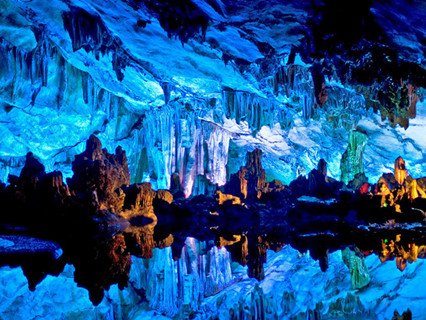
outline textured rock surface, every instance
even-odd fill
[[[140,318],[187,317],[279,318],[283,317],[314,318],[324,313],[331,318],[391,318],[394,310],[404,311],[409,306],[415,318],[425,314],[422,291],[416,289],[422,280],[422,246],[384,237],[380,258],[385,261],[395,258],[400,274],[387,262],[379,266],[369,257],[364,260],[372,278],[369,285],[358,291],[349,288],[364,285],[367,277],[358,277],[364,265],[352,255],[348,264],[353,271],[352,282],[338,252],[330,253],[342,227],[355,222],[355,215],[388,223],[377,228],[403,228],[405,220],[422,221],[425,192],[426,151],[425,60],[425,1],[258,1],[204,0],[160,1],[50,0],[14,1],[0,1],[0,181],[9,181],[7,186],[0,183],[3,222],[31,222],[48,233],[68,237],[62,228],[49,228],[53,220],[76,230],[86,226],[92,233],[102,232],[101,242],[72,233],[84,259],[71,252],[68,259],[76,265],[76,281],[89,289],[91,301],[101,304],[94,308],[88,301],[86,292],[75,288],[71,280],[72,267],[67,266],[59,278],[48,277],[34,294],[28,293],[20,270],[4,268],[1,310],[4,318]],[[287,236],[292,230],[283,217],[304,230],[298,243],[303,249],[313,225],[320,239],[311,249],[313,260],[287,247],[282,254],[267,254],[267,248],[281,248],[282,241],[273,242],[275,233]],[[198,229],[203,234],[217,231],[236,259],[246,265],[248,270],[234,269],[226,249],[210,249],[211,245],[171,233],[170,224]],[[204,196],[185,201],[191,194],[214,194],[233,172],[230,197],[218,192],[218,200]],[[123,286],[129,274],[130,254],[153,260],[134,259],[130,288],[120,292],[114,283]],[[353,181],[357,194],[337,192],[343,186],[332,179],[339,177]],[[394,172],[394,160],[399,154],[405,159],[410,177],[401,166]],[[37,269],[29,278],[32,289],[45,274]],[[272,234],[268,236],[254,234],[252,226],[262,226]],[[278,178],[286,184],[299,177],[289,189],[271,180]],[[155,210],[164,210],[165,221],[156,221]],[[378,182],[377,188],[364,183],[368,180]],[[182,252],[184,258],[176,262],[171,260]],[[290,189],[302,197],[296,202]],[[69,188],[62,182],[70,177]],[[101,302],[105,289],[112,287]],[[24,266],[26,277],[32,269]],[[264,281],[247,278],[246,273]],[[127,217],[134,225],[116,216]]]
[[[130,176],[126,154],[119,145],[116,149],[115,154],[109,154],[105,149],[103,150],[100,140],[92,134],[86,142],[86,148],[84,152],[76,156],[72,164],[72,169],[74,173],[73,177],[67,181],[71,189],[80,197],[93,200],[94,210],[110,210],[113,212],[117,212],[121,211],[123,204],[123,192],[120,188],[130,184]]]
[[[238,172],[231,175],[230,180],[226,187],[227,192],[231,193],[243,199],[251,199],[260,198],[262,191],[265,191],[266,185],[266,173],[262,166],[262,152],[260,149],[256,149],[252,152],[248,152],[246,158],[246,162],[245,166],[241,167]]]
[[[224,185],[227,172],[235,172],[243,164],[245,152],[261,147],[267,159],[263,164],[270,176],[288,183],[323,158],[329,163],[329,175],[336,178],[341,176],[339,157],[345,152],[349,131],[360,127],[368,137],[364,158],[366,175],[374,181],[396,154],[410,153],[408,160],[417,173],[424,172],[423,152],[424,108],[421,99],[425,81],[423,39],[424,4],[420,2],[393,1],[391,5],[375,2],[352,5],[354,14],[350,19],[344,19],[338,2],[327,1],[313,8],[308,1],[283,3],[274,0],[266,4],[256,1],[240,5],[231,1],[213,2],[187,0],[173,5],[144,2],[117,1],[108,5],[98,0],[75,2],[33,0],[29,2],[3,1],[0,19],[0,52],[4,62],[0,70],[0,131],[3,138],[0,150],[0,179],[5,181],[9,173],[16,174],[27,152],[31,150],[46,164],[47,171],[59,169],[70,178],[72,157],[83,151],[86,138],[95,132],[110,151],[119,144],[126,150],[133,182],[150,181],[155,189],[169,188],[171,174],[178,173],[186,196],[192,193],[197,176],[203,176],[213,184]],[[365,108],[370,106],[382,112],[384,121]],[[394,123],[407,127],[409,117],[411,125],[405,131]],[[257,12],[256,18],[250,17],[253,10]],[[228,158],[229,151],[236,153]]]
[[[348,248],[342,251],[342,257],[343,261],[350,271],[352,288],[355,289],[361,289],[369,284],[370,280],[370,275],[368,269],[365,264],[364,258],[360,252],[356,249],[353,251]]]
[[[350,181],[358,174],[364,174],[363,155],[366,143],[367,143],[367,137],[364,133],[357,131],[351,131],[349,135],[349,139],[348,146],[347,150],[343,153],[340,168],[342,173],[341,177],[341,181],[347,184]]]

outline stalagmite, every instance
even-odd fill
[[[351,131],[349,135],[349,141],[348,146],[345,152],[343,153],[341,161],[341,180],[347,184],[351,180],[358,174],[364,174],[363,155],[364,151],[367,141],[367,135],[360,131]]]
[[[405,182],[405,180],[408,175],[404,159],[400,156],[395,160],[394,169],[394,173],[396,181],[401,185]]]

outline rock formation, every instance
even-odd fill
[[[348,248],[342,251],[342,257],[345,264],[350,270],[352,289],[360,289],[368,285],[370,281],[370,276],[369,271],[365,264],[364,259],[361,252],[357,248],[353,251]]]
[[[309,195],[321,198],[329,198],[337,196],[338,191],[343,187],[343,183],[340,182],[327,176],[327,164],[324,159],[320,159],[318,163],[317,168],[312,169],[309,173],[307,178],[303,176],[299,176],[296,180],[292,181],[289,186],[295,196]]]
[[[397,182],[401,185],[404,183],[408,175],[408,171],[407,171],[404,159],[400,156],[397,158],[396,159],[394,165],[394,175]]]
[[[348,147],[342,156],[340,168],[341,170],[341,181],[347,184],[350,181],[358,174],[364,174],[363,158],[363,154],[367,141],[367,135],[360,131],[355,130],[350,132],[349,137]]]
[[[156,192],[152,190],[151,183],[143,183],[141,184],[134,184],[128,187],[124,188],[125,199],[124,201],[123,212],[122,210],[116,212],[127,219],[137,216],[143,216],[149,218],[155,218],[153,203],[154,197],[156,196]]]
[[[347,230],[356,230],[360,217],[366,221],[377,221],[390,226],[400,221],[423,221],[426,207],[419,199],[424,193],[425,179],[414,179],[408,175],[402,158],[397,158],[395,174],[384,174],[370,194],[368,183],[364,182],[356,194],[343,189],[343,184],[327,176],[327,164],[322,158],[307,178],[300,177],[287,186],[276,180],[266,183],[266,174],[261,162],[262,152],[257,149],[247,154],[246,165],[233,175],[225,186],[217,189],[215,196],[201,195],[184,198],[179,176],[174,174],[170,191],[162,189],[155,191],[149,182],[129,185],[130,179],[125,151],[118,147],[115,154],[110,154],[102,147],[99,139],[91,135],[86,144],[86,150],[75,158],[73,164],[74,176],[68,180],[69,186],[64,183],[61,172],[57,171],[46,173],[43,165],[30,152],[26,158],[26,163],[19,176],[10,176],[8,185],[0,184],[0,198],[8,210],[16,213],[17,221],[47,233],[63,244],[76,268],[76,282],[89,289],[91,300],[96,304],[100,302],[106,289],[112,284],[117,283],[122,287],[126,285],[129,273],[130,255],[146,258],[154,257],[155,248],[172,247],[173,257],[179,257],[189,235],[195,234],[205,240],[216,239],[216,246],[229,248],[233,260],[248,266],[248,275],[261,280],[264,276],[264,267],[268,249],[280,250],[288,240],[302,251],[310,250],[312,258],[318,261],[324,273],[329,267],[329,257],[331,250],[341,249],[340,244],[334,248],[335,238],[345,239],[342,244],[349,245]],[[412,242],[400,244],[398,236],[395,241],[382,241],[374,250],[379,253],[382,260],[395,259],[398,269],[404,270],[407,264],[414,261],[426,251],[423,246],[418,246]],[[344,260],[351,272],[353,288],[362,288],[370,281],[363,265],[362,254],[344,251]],[[76,246],[91,243],[84,254],[89,256],[82,259]],[[35,285],[40,277],[38,273],[29,277]],[[90,277],[97,269],[102,277]],[[76,238],[75,229],[81,230],[83,234]],[[35,209],[42,214],[35,216],[30,213]],[[298,231],[312,233],[306,237]],[[395,177],[403,177],[400,184]],[[4,216],[3,222],[11,217]],[[99,238],[92,239],[92,234]]]
[[[237,173],[231,175],[230,180],[227,184],[225,188],[225,192],[232,194],[241,198],[242,200],[247,199],[256,199],[260,198],[261,194],[264,190],[266,186],[266,174],[261,162],[262,152],[260,149],[256,149],[253,151],[247,153],[246,161],[246,165],[240,169]]]
[[[130,184],[130,176],[125,152],[119,147],[116,148],[115,154],[111,154],[102,148],[100,140],[92,134],[86,142],[86,148],[84,152],[76,156],[72,164],[72,169],[74,173],[73,177],[67,181],[70,188],[80,197],[86,199],[91,199],[90,204],[94,210],[109,210],[113,212],[119,212],[123,204],[123,193],[120,188]]]
[[[401,212],[401,206],[406,205],[406,199],[410,200],[411,202],[418,198],[426,198],[426,191],[424,182],[425,178],[416,179],[410,176],[406,167],[404,159],[402,157],[398,157],[395,161],[394,168],[394,174],[390,173],[383,174],[377,184],[377,189],[375,194],[381,197],[381,207],[391,207],[395,208],[396,212]]]

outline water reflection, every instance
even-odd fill
[[[322,226],[317,230],[289,230],[287,225],[277,226],[268,232],[257,224],[253,225],[244,219],[235,220],[230,232],[228,227],[230,222],[222,223],[219,218],[208,221],[198,221],[193,217],[192,224],[188,225],[188,216],[179,223],[170,223],[171,216],[158,214],[158,219],[142,225],[113,225],[88,229],[63,228],[61,236],[54,239],[64,251],[59,258],[50,252],[58,248],[54,246],[31,254],[24,251],[8,255],[4,248],[0,255],[2,265],[10,265],[21,266],[28,281],[30,289],[34,289],[39,282],[48,274],[57,275],[63,270],[65,263],[72,264],[75,268],[74,278],[77,285],[86,288],[89,292],[90,299],[95,305],[101,303],[105,290],[115,283],[122,289],[128,285],[132,256],[151,259],[154,248],[171,247],[175,259],[188,259],[186,251],[181,249],[188,244],[188,237],[193,237],[204,243],[204,253],[216,246],[219,248],[224,247],[230,252],[232,260],[247,266],[248,275],[262,280],[264,276],[264,267],[268,249],[278,251],[287,244],[303,253],[309,251],[311,257],[319,262],[321,268],[324,272],[328,266],[328,257],[331,252],[348,248],[361,258],[374,254],[382,261],[395,260],[395,267],[402,271],[411,263],[426,257],[426,240],[423,234],[423,227],[414,225],[394,225],[390,227],[383,225],[371,225],[367,228],[359,227],[337,229],[332,227],[327,230]],[[8,236],[14,242],[16,236]],[[47,247],[51,241],[45,241]],[[43,243],[38,246],[43,248]]]
[[[398,270],[404,270],[407,264],[424,257],[425,236],[424,221],[425,199],[408,192],[414,186],[399,161],[394,174],[386,174],[376,187],[364,183],[356,190],[348,190],[342,183],[327,177],[326,163],[322,161],[305,177],[299,177],[287,187],[276,181],[266,182],[266,174],[260,162],[261,152],[256,150],[247,155],[247,165],[231,176],[229,182],[222,188],[217,187],[214,194],[196,196],[184,199],[179,188],[154,191],[149,183],[131,184],[125,152],[119,147],[113,155],[101,148],[100,141],[93,136],[87,141],[86,150],[73,161],[74,176],[65,185],[59,172],[45,174],[43,166],[30,153],[20,177],[10,177],[8,186],[0,185],[0,199],[6,211],[16,214],[0,216],[0,223],[3,233],[8,234],[0,244],[0,258],[3,265],[21,266],[32,290],[47,274],[58,275],[67,263],[75,267],[74,279],[77,285],[87,289],[94,305],[101,303],[106,290],[116,283],[120,289],[128,285],[132,259],[140,258],[149,259],[156,266],[155,248],[167,248],[167,267],[156,273],[142,268],[140,277],[153,277],[147,281],[166,288],[153,295],[165,309],[176,309],[177,301],[170,301],[163,292],[171,282],[178,282],[180,293],[172,292],[172,296],[177,296],[191,304],[193,300],[222,290],[232,277],[230,269],[219,263],[224,256],[246,267],[248,276],[260,280],[266,276],[264,268],[268,250],[278,251],[288,245],[318,261],[322,272],[330,267],[330,254],[342,249],[342,257],[349,269],[354,290],[368,285],[369,279],[363,260],[368,255],[375,254],[383,261],[395,259]],[[20,248],[20,235],[33,236]],[[423,190],[423,180],[418,179],[415,186]],[[210,269],[217,272],[217,279],[211,280]],[[59,258],[55,253],[60,246],[64,253]],[[260,291],[255,294],[255,300],[260,302]],[[202,278],[202,284],[192,285]],[[20,230],[15,227],[20,225],[26,226]],[[228,251],[217,251],[224,246]],[[180,260],[174,264],[171,258]],[[175,266],[179,275],[174,275]],[[189,274],[197,275],[195,280]],[[194,291],[186,292],[187,287]]]

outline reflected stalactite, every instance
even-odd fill
[[[130,226],[124,230],[124,234],[126,241],[128,245],[128,250],[135,256],[145,258],[152,258],[153,254],[152,250],[156,247],[154,239],[154,229],[156,222],[140,227],[136,226]]]
[[[256,238],[251,240],[253,241],[248,240],[248,275],[257,279],[261,281],[264,277],[264,265],[266,261],[266,256],[267,250],[269,246],[265,239],[260,236]]]

